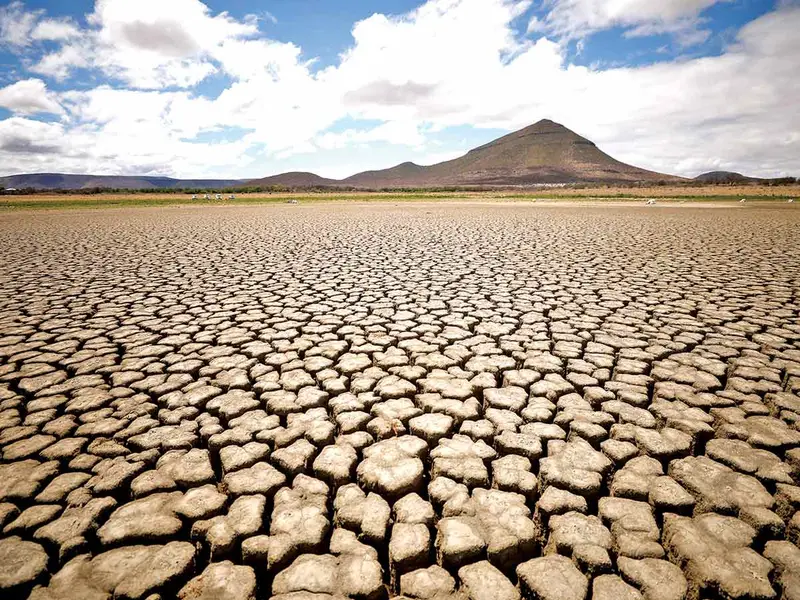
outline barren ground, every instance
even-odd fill
[[[0,210],[89,208],[184,205],[228,205],[285,203],[290,199],[297,199],[304,203],[330,202],[421,201],[455,202],[472,201],[504,203],[515,202],[562,202],[585,201],[606,203],[610,201],[640,202],[644,199],[654,198],[664,203],[738,202],[742,198],[758,203],[770,202],[785,203],[790,199],[800,205],[800,185],[776,186],[749,185],[745,186],[670,186],[628,187],[595,185],[497,191],[437,192],[421,190],[409,192],[338,192],[334,191],[314,192],[282,192],[234,193],[235,199],[229,200],[230,191],[223,193],[221,202],[214,199],[214,193],[207,202],[200,193],[195,201],[191,194],[154,192],[83,194],[56,194],[45,192],[32,195],[0,195]]]
[[[48,599],[264,598],[377,600],[394,596],[470,600],[657,600],[800,597],[800,214],[788,206],[563,206],[475,204],[302,204],[295,205],[14,212],[0,213],[0,597]]]

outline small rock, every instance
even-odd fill
[[[552,555],[527,561],[519,565],[516,569],[520,587],[523,597],[541,600],[585,600],[588,590],[588,580],[576,567],[571,560],[562,556]]]
[[[589,443],[579,437],[568,442],[557,454],[543,458],[539,461],[540,467],[539,483],[545,487],[551,485],[565,489],[571,492],[588,498],[595,497],[599,494],[604,478],[613,464],[609,458],[593,449]]]
[[[433,525],[435,514],[431,503],[424,500],[416,493],[412,493],[403,497],[394,504],[393,511],[395,522],[413,524],[420,523],[429,526]]]
[[[672,461],[669,468],[669,475],[696,497],[695,513],[716,512],[736,515],[740,509],[747,506],[762,506],[769,509],[773,503],[773,498],[759,481],[751,476],[738,473],[729,468],[706,457],[701,456]]]
[[[335,525],[355,530],[365,541],[378,544],[385,543],[391,512],[389,505],[382,497],[374,493],[366,494],[355,484],[350,484],[339,488],[334,503],[335,514],[334,521]]]
[[[520,595],[517,589],[501,571],[485,560],[460,568],[458,574],[461,584],[461,588],[470,600],[520,600]]]
[[[329,490],[326,484],[318,480],[299,474],[295,479],[291,488],[285,487],[279,490],[274,497],[274,506],[270,526],[270,539],[268,568],[274,572],[283,568],[302,553],[322,552],[326,536],[330,528],[330,523],[327,518],[327,501]]]
[[[235,496],[247,494],[262,494],[268,497],[272,497],[278,489],[286,483],[286,476],[270,465],[264,462],[260,462],[250,467],[225,475],[223,480],[229,492]]]
[[[48,555],[39,544],[23,540],[16,536],[0,539],[0,592],[7,594],[10,599],[18,594],[22,596],[47,573]]]
[[[615,575],[601,575],[593,580],[592,597],[593,600],[643,600],[642,594],[635,588],[627,584],[619,577]]]
[[[486,546],[479,523],[475,519],[463,518],[443,518],[437,523],[438,534],[436,540],[437,562],[446,567],[457,567],[482,558],[485,552]]]
[[[475,442],[467,436],[455,435],[453,437],[440,440],[439,444],[431,453],[433,464],[431,474],[432,478],[443,476],[464,484],[468,487],[488,487],[489,481],[489,474],[486,464],[496,456],[496,452],[482,441]]]
[[[107,598],[111,596],[122,599],[141,599],[177,583],[193,570],[195,549],[188,542],[171,542],[165,545],[129,546],[108,551],[91,558],[86,554],[74,558],[52,577],[47,587],[37,588],[30,596],[31,600],[78,600]]]
[[[667,561],[651,558],[646,558],[642,560],[636,560],[620,556],[618,560],[618,569],[625,580],[634,585],[640,590],[646,600],[682,600],[686,597],[687,589],[687,582],[679,567]]]
[[[773,598],[774,593],[769,583],[769,574],[772,569],[771,563],[749,548],[755,536],[756,530],[736,518],[710,513],[693,518],[667,515],[664,522],[662,542],[671,560],[680,565],[689,576],[689,597],[697,597],[706,590],[714,590],[734,597]]]
[[[451,575],[444,569],[438,565],[434,565],[425,569],[420,569],[405,574],[400,577],[400,593],[404,596],[421,600],[429,600],[438,596],[446,596],[452,594],[455,590],[455,581]]]
[[[316,476],[325,481],[330,485],[336,488],[346,484],[351,481],[358,459],[356,451],[350,444],[333,444],[324,447],[313,463],[313,470]]]
[[[393,528],[389,545],[389,563],[392,588],[397,589],[399,585],[399,577],[404,573],[427,564],[430,551],[431,537],[427,525],[420,524],[396,523]]]
[[[365,490],[374,491],[391,500],[399,498],[409,493],[422,491],[424,467],[421,458],[427,449],[427,444],[419,438],[412,436],[403,436],[382,441],[367,447],[363,450],[364,459],[357,468],[358,481]]]
[[[155,542],[167,540],[176,535],[182,527],[182,521],[174,514],[173,505],[183,497],[180,492],[154,494],[128,503],[115,510],[106,522],[97,532],[98,539],[104,546],[126,544],[134,542]]]
[[[210,564],[200,575],[192,579],[179,592],[177,597],[181,600],[255,600],[256,586],[256,576],[252,567],[235,565],[229,561]]]

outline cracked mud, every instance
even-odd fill
[[[181,208],[0,215],[0,597],[38,599],[187,599],[378,600],[392,597],[487,600],[800,599],[800,217],[795,211],[766,208],[613,207],[385,204],[193,209]]]

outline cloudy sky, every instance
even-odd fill
[[[617,158],[649,169],[689,176],[720,168],[761,176],[800,175],[800,0],[433,0],[423,3],[407,0],[28,0],[0,4],[0,175],[28,172],[167,175],[181,177],[258,177],[293,170],[309,170],[325,176],[340,177],[409,160],[425,165],[455,157],[471,148],[543,118],[553,119],[589,138]]]

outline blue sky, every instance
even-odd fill
[[[554,119],[591,139],[616,158],[651,169],[690,176],[712,169],[731,169],[764,176],[800,175],[800,84],[795,74],[800,70],[800,2],[793,0],[446,0],[414,1],[244,0],[29,0],[0,4],[0,174],[43,171],[162,174],[183,177],[258,177],[290,170],[309,170],[332,178],[412,160],[423,165],[451,158],[505,133],[544,118]]]

